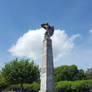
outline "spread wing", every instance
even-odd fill
[[[54,26],[50,26],[48,23],[45,23],[41,24],[41,28],[42,26],[46,31],[45,35],[47,35],[52,36],[54,32]]]
[[[50,26],[49,30],[49,34],[51,37],[54,33],[54,26]]]

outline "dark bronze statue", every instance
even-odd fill
[[[41,24],[41,26],[42,27],[46,30],[45,34],[45,38],[50,38],[54,33],[54,26],[50,26],[48,23],[45,23]]]

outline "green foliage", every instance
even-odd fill
[[[2,89],[6,87],[7,87],[8,83],[5,78],[1,73],[0,71],[0,92],[1,92]]]
[[[32,90],[36,92],[39,90],[40,90],[40,85],[36,83],[33,83],[31,86]]]
[[[62,92],[69,91],[71,88],[71,82],[69,81],[63,81],[61,82],[62,81],[56,83],[56,92]]]
[[[7,82],[4,76],[0,74],[0,88],[7,85]]]
[[[15,89],[15,91],[20,89],[20,84],[16,84],[14,85],[15,84],[8,86],[5,90],[5,91],[9,91],[13,89],[14,91]]]
[[[38,65],[34,64],[34,61],[30,62],[29,59],[23,59],[19,61],[17,58],[16,60],[14,60],[6,64],[5,65],[2,69],[2,71],[0,73],[0,90],[2,87],[6,87],[8,88],[6,88],[6,90],[10,90],[12,89],[16,90],[20,89],[21,91],[22,92],[22,87],[24,87],[24,89],[28,88],[32,88],[33,92],[38,92],[40,88],[40,87],[39,83],[36,82],[39,82],[40,78],[40,71]],[[56,92],[84,92],[83,89],[87,89],[92,88],[92,80],[85,80],[86,78],[91,79],[92,77],[92,69],[87,70],[86,75],[85,75],[83,70],[81,69],[79,70],[76,65],[73,65],[69,66],[65,65],[63,66],[62,66],[55,68],[55,76],[56,88]],[[9,86],[8,87],[7,86],[7,85],[11,85]],[[27,83],[32,83],[30,84]],[[87,78],[86,77],[87,75]],[[78,81],[75,81],[76,80]],[[16,85],[13,85],[14,84]]]
[[[87,79],[92,79],[92,68],[88,68],[90,69],[87,69],[86,73]]]
[[[79,69],[74,77],[74,80],[83,80],[87,79],[85,74],[83,70],[81,68],[80,71]]]
[[[65,65],[55,68],[55,81],[57,82],[63,80],[73,81],[76,80],[82,80],[86,79],[86,77],[83,70],[81,68],[79,71],[76,65],[67,66],[69,65]]]
[[[84,92],[84,89],[87,89],[92,88],[92,80],[83,80],[79,81],[64,81],[56,82],[56,87],[55,85],[56,89],[56,92]],[[24,86],[24,89],[30,88],[34,91],[32,92],[38,92],[40,88],[40,85],[37,83],[34,83],[30,84],[26,84],[22,85]],[[16,90],[15,91],[19,89],[20,89],[20,84],[15,84],[17,85],[11,85],[5,89],[7,90],[5,91],[8,91],[12,89]]]
[[[56,92],[85,92],[82,90],[86,89],[88,89],[92,88],[92,80],[83,80],[79,81],[61,81],[56,83]]]
[[[31,88],[33,91],[34,92],[38,92],[40,88],[40,85],[38,83],[35,83],[31,84],[23,84],[24,88],[25,91],[27,88]],[[20,90],[20,84],[14,84],[16,85],[11,85],[5,89],[7,91],[12,90],[12,89],[16,91],[19,90]]]
[[[40,73],[38,65],[34,64],[33,60],[31,63],[29,60],[30,59],[24,59],[26,60],[23,59],[19,61],[18,60],[17,58],[16,60],[14,60],[9,63],[5,65],[6,66],[2,68],[2,73],[3,75],[10,84],[16,84],[21,83],[19,84],[23,85],[23,83],[32,83],[38,81],[40,76]]]

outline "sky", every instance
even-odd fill
[[[70,65],[74,64],[78,66],[78,68],[81,68],[85,70],[88,68],[92,68],[92,19],[92,0],[0,0],[0,70],[4,65],[4,64],[16,58],[29,58],[34,61],[41,66],[42,57],[42,43],[43,37],[45,30],[40,27],[41,22],[42,23],[47,22],[55,27],[55,31],[53,36],[52,39],[53,45],[54,65],[56,67],[62,65]]]

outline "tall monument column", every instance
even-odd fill
[[[42,24],[41,26],[46,29],[45,38],[44,36],[43,45],[43,49],[42,58],[42,62],[41,77],[41,81],[40,92],[55,92],[54,83],[54,73],[53,58],[52,44],[52,40],[49,38],[53,35],[54,31],[54,27],[49,25],[47,24],[49,23],[44,23],[46,24]]]

